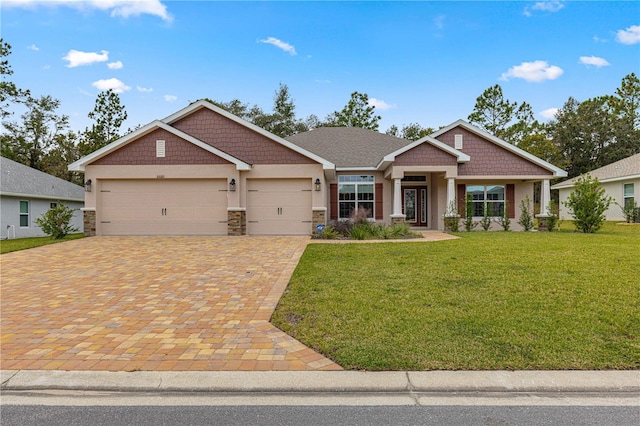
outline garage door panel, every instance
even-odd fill
[[[226,186],[226,180],[120,180],[102,181],[100,197],[102,235],[227,235],[227,193],[223,190]]]
[[[247,199],[247,229],[249,234],[258,235],[307,235],[311,233],[312,219],[312,196],[310,179],[266,179],[264,180],[250,180],[246,183],[248,188]]]

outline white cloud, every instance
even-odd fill
[[[102,50],[101,53],[91,52],[84,52],[71,49],[63,59],[68,61],[67,67],[71,68],[85,65],[89,65],[93,63],[100,62],[104,62],[108,60],[108,51]]]
[[[33,44],[29,46],[28,45],[27,49],[35,51],[39,51],[41,49],[38,47],[34,44]]]
[[[274,37],[269,37],[266,39],[262,39],[258,41],[261,43],[270,44],[275,46],[280,49],[288,53],[293,56],[297,55],[297,53],[294,46],[286,42],[284,42]]]
[[[541,1],[536,3],[532,6],[527,6],[524,11],[524,15],[528,16],[532,16],[532,11],[538,11],[554,13],[562,9],[564,5],[562,1]]]
[[[609,66],[610,64],[606,59],[598,57],[592,56],[581,56],[580,59],[580,63],[597,67]]]
[[[48,64],[42,67],[44,68],[41,69],[47,70],[51,68],[51,65]]]
[[[433,20],[433,22],[437,30],[438,29],[439,30],[444,29],[444,25],[446,17],[446,15],[437,15]]]
[[[625,30],[618,30],[617,33],[616,40],[621,43],[630,45],[640,43],[640,25],[633,25]]]
[[[608,41],[605,39],[603,39],[599,37],[596,35],[597,36],[593,36],[593,38],[594,42],[599,43],[605,43]]]
[[[558,111],[558,108],[549,108],[540,112],[539,115],[547,119],[549,119],[554,118]]]
[[[316,79],[315,81],[316,83],[325,84],[329,84],[332,82],[329,80],[322,80]]]
[[[121,69],[123,68],[123,64],[121,61],[117,61],[115,62],[107,63],[107,67],[110,69],[114,70]]]
[[[394,104],[387,104],[385,101],[374,98],[369,98],[368,103],[369,106],[373,106],[377,109],[383,110],[394,109],[398,107]]]
[[[560,68],[556,66],[551,66],[545,61],[538,60],[531,62],[524,62],[519,65],[511,67],[507,72],[502,74],[498,80],[507,81],[511,78],[520,78],[530,82],[540,82],[546,80],[554,80],[561,76],[564,71]]]
[[[153,88],[147,88],[139,86],[136,86],[136,90],[140,92],[148,93],[153,92]]]
[[[177,96],[173,95],[164,95],[164,100],[167,102],[175,102],[178,98]]]
[[[138,16],[146,14],[159,17],[167,22],[172,22],[173,18],[167,11],[167,7],[159,0],[4,0],[2,4],[6,7],[11,7],[34,8],[40,6],[54,7],[61,6],[69,7],[84,11],[85,10],[96,9],[104,11],[109,11],[111,17],[118,17],[127,18],[131,16]]]
[[[104,79],[98,80],[92,83],[92,85],[101,91],[105,91],[111,89],[113,89],[115,93],[122,93],[131,89],[131,88],[117,78],[113,78],[109,79]]]

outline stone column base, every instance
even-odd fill
[[[546,232],[549,231],[548,226],[547,219],[549,218],[546,216],[537,216],[538,224],[538,231],[542,232]]]
[[[89,237],[96,236],[96,210],[83,210],[83,228],[85,237]]]
[[[246,235],[246,210],[228,210],[228,236],[237,236]]]
[[[314,209],[312,215],[312,231],[313,233],[316,229],[316,225],[326,225],[326,210],[324,209]]]
[[[405,223],[406,216],[404,215],[391,215],[391,223],[394,224],[400,224]]]

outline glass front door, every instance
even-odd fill
[[[413,226],[427,226],[428,209],[427,208],[427,187],[403,187],[402,195],[403,197],[403,213],[405,216],[405,221]]]

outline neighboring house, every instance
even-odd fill
[[[626,220],[621,207],[627,205],[640,204],[640,154],[636,154],[626,158],[594,170],[588,173],[592,178],[597,178],[608,195],[612,197],[614,201],[606,212],[606,220]],[[573,190],[578,177],[555,184],[552,188],[559,190],[560,210],[560,219],[573,219],[564,203]]]
[[[2,239],[11,238],[37,237],[47,235],[35,224],[35,219],[41,217],[47,210],[61,202],[73,209],[77,209],[72,220],[71,225],[83,232],[83,216],[80,210],[84,205],[84,191],[82,187],[0,156],[0,235]]]
[[[564,171],[461,120],[415,142],[357,128],[319,128],[284,140],[205,101],[198,101],[162,120],[152,122],[70,165],[70,170],[83,171],[92,188],[85,196],[85,235],[177,235],[182,234],[225,235],[310,234],[315,226],[349,218],[354,210],[361,208],[367,211],[371,219],[382,223],[403,222],[428,229],[444,229],[444,214],[454,214],[447,206],[463,205],[467,193],[474,197],[474,211],[480,215],[486,202],[499,214],[507,206],[509,215],[515,219],[516,208],[526,195],[533,200],[533,183],[543,181],[542,199],[550,200],[549,179],[567,176]]]

